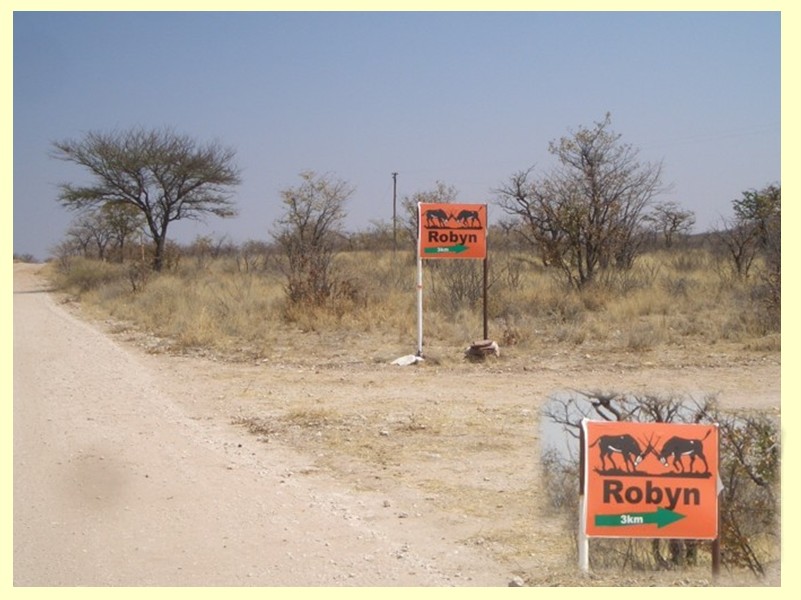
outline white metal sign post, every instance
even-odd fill
[[[422,259],[418,248],[417,267],[417,304],[418,322],[417,327],[418,331],[417,350],[416,356],[423,357],[423,278]],[[419,244],[419,235],[418,237],[418,246]]]

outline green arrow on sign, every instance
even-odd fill
[[[454,246],[438,247],[428,247],[423,250],[427,254],[454,253],[460,253],[465,251],[469,249],[467,245],[459,244]]]
[[[664,527],[684,518],[686,516],[668,509],[658,507],[655,512],[647,513],[627,513],[612,515],[595,515],[595,525],[612,527],[636,525],[649,524],[656,524],[658,528]]]

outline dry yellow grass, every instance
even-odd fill
[[[133,293],[126,266],[76,261],[72,273],[59,277],[65,286],[98,311],[166,339],[177,350],[202,348],[225,353],[269,358],[287,336],[313,332],[334,338],[368,336],[384,339],[391,343],[412,344],[416,338],[416,265],[408,253],[354,251],[339,255],[333,275],[352,292],[322,307],[286,304],[281,273],[267,269],[242,271],[232,257],[203,262],[186,260],[174,270],[151,276],[144,288]],[[753,289],[760,284],[758,272],[747,281],[732,279],[709,252],[702,249],[651,252],[639,258],[632,270],[604,274],[596,283],[580,291],[566,287],[556,275],[523,256],[499,252],[490,259],[489,334],[503,346],[532,350],[563,345],[588,351],[645,352],[672,345],[734,343],[770,351],[780,349],[779,337],[766,323]],[[426,341],[434,347],[463,347],[482,336],[482,313],[480,297],[480,261],[449,261],[424,267],[424,320]]]

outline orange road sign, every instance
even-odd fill
[[[715,539],[718,535],[718,491],[719,432],[717,425],[591,421],[583,422],[584,506],[585,534],[589,537],[632,537],[694,539]]]
[[[423,259],[486,259],[487,247],[486,241],[487,221],[487,205],[481,204],[418,203],[419,234],[419,257]]]

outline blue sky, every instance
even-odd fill
[[[48,157],[53,140],[80,139],[86,132],[169,126],[202,142],[216,140],[235,149],[244,180],[234,194],[240,216],[229,220],[210,218],[206,224],[174,224],[172,236],[185,243],[201,233],[234,240],[266,239],[281,210],[279,191],[298,184],[300,171],[313,170],[346,180],[357,189],[349,203],[348,227],[352,232],[392,218],[392,172],[398,172],[398,198],[434,188],[438,180],[457,188],[461,202],[490,203],[490,221],[503,218],[491,192],[517,171],[534,166],[538,176],[554,165],[547,143],[612,114],[612,129],[641,152],[642,161],[663,162],[665,183],[673,188],[658,200],[672,200],[697,213],[698,232],[716,226],[742,191],[781,182],[781,22],[779,13],[619,12],[585,13],[15,13],[13,19],[13,218],[14,251],[43,258],[62,238],[74,216],[56,203],[58,183],[85,181],[84,171]]]

